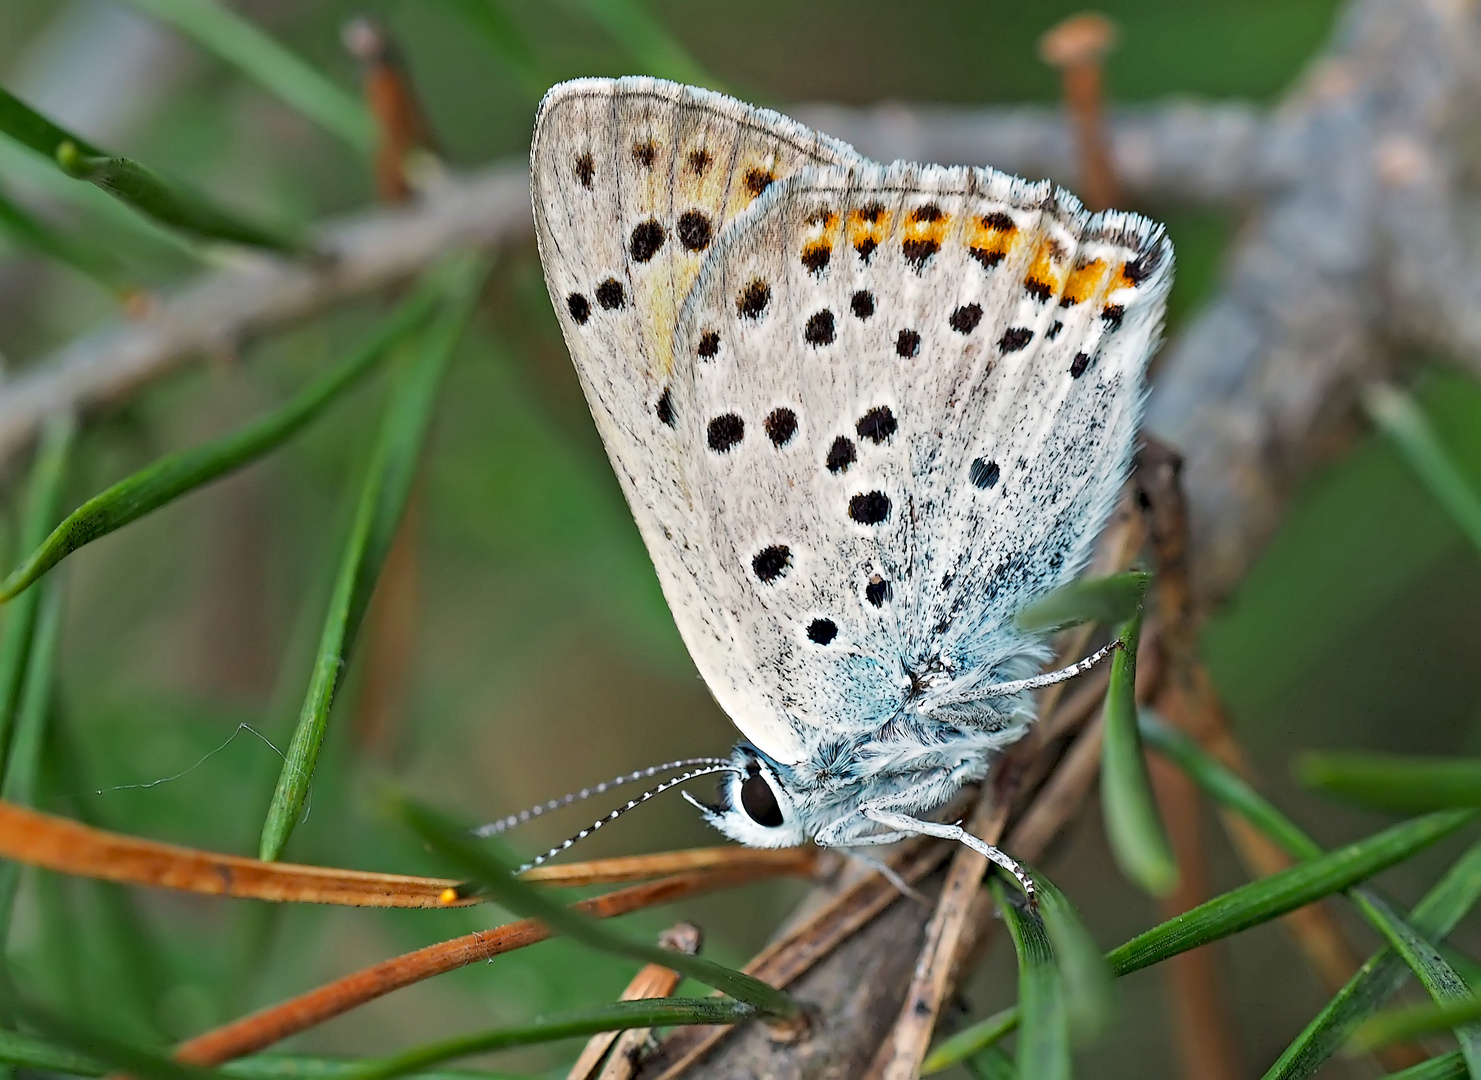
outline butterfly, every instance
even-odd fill
[[[1174,261],[1163,227],[1129,212],[1087,213],[1068,192],[987,169],[878,162],[774,112],[700,89],[647,78],[579,79],[554,86],[539,107],[530,162],[536,234],[548,290],[595,422],[685,644],[714,697],[744,737],[728,758],[675,763],[723,773],[718,805],[695,804],[714,827],[747,846],[866,846],[920,834],[952,836],[1014,870],[1012,860],[956,826],[927,820],[1034,719],[1032,690],[1080,672],[1112,647],[1062,671],[1036,675],[1049,653],[1045,640],[1017,629],[1013,616],[1081,571],[1129,472],[1149,359],[1159,342]]]

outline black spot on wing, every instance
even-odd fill
[[[773,545],[762,549],[752,558],[752,568],[755,575],[761,582],[769,584],[781,577],[791,566],[791,551],[786,545]]]
[[[780,407],[773,410],[766,418],[764,422],[764,427],[769,439],[778,447],[784,446],[791,441],[795,434],[798,426],[796,414],[793,410],[785,407]]]
[[[738,314],[743,318],[759,319],[766,309],[771,297],[771,292],[767,283],[758,278],[748,283],[740,292],[736,300]]]
[[[991,488],[997,483],[1000,476],[1000,468],[996,462],[991,462],[979,457],[972,462],[969,471],[969,477],[972,483],[977,487],[984,490]]]
[[[856,430],[860,438],[869,440],[877,445],[883,443],[897,431],[898,423],[891,410],[886,406],[880,406],[871,409],[857,421]]]
[[[585,296],[579,293],[571,293],[567,298],[567,306],[569,314],[578,325],[583,325],[589,320],[591,312],[591,305]]]
[[[833,343],[835,336],[835,320],[832,311],[825,309],[810,316],[805,326],[804,337],[808,344],[817,347]]]
[[[1026,347],[1031,341],[1033,337],[1033,329],[1025,327],[1009,327],[1004,333],[998,343],[1000,350],[1004,353],[1019,351]]]
[[[614,278],[608,278],[599,285],[595,294],[599,305],[605,310],[618,310],[626,305],[625,291],[621,283]]]
[[[851,496],[848,506],[848,516],[855,521],[867,525],[879,524],[887,520],[891,511],[891,502],[885,493],[877,490]]]
[[[844,471],[857,460],[857,451],[852,441],[845,437],[839,435],[831,445],[825,460],[826,467],[830,473],[837,474]]]
[[[636,225],[630,236],[629,251],[633,260],[639,263],[645,263],[651,260],[662,247],[666,239],[666,233],[662,225],[653,218]]]
[[[807,635],[810,640],[820,645],[826,645],[832,642],[837,634],[837,625],[830,619],[820,618],[812,621],[808,626]]]
[[[726,413],[711,419],[707,427],[707,443],[710,449],[718,453],[726,453],[743,440],[744,433],[744,423],[741,417],[733,413]]]
[[[579,155],[574,162],[574,172],[580,184],[587,189],[591,189],[595,173],[595,164],[593,155],[588,151]]]
[[[689,210],[680,216],[677,223],[677,234],[682,245],[691,252],[701,251],[709,245],[713,236],[713,227],[709,218],[703,213],[696,210]]]
[[[973,303],[957,307],[950,316],[949,325],[955,331],[962,334],[967,334],[976,328],[982,319],[983,310],[979,304]]]
[[[921,271],[932,256],[939,252],[941,246],[939,241],[932,238],[910,238],[902,241],[901,251],[904,258],[917,272]]]

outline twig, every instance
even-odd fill
[[[407,174],[408,159],[415,151],[431,149],[430,129],[398,49],[381,23],[369,16],[362,14],[351,19],[343,29],[342,40],[347,50],[361,63],[363,71],[363,89],[369,110],[376,120],[377,136],[375,174],[378,197],[385,203],[395,204],[407,201],[415,188]]]
[[[1134,479],[1157,572],[1154,584],[1161,674],[1151,695],[1154,705],[1188,682],[1193,665],[1197,664],[1198,615],[1188,584],[1186,521],[1177,476],[1182,463],[1177,454],[1150,438],[1139,451]],[[1242,1073],[1241,1052],[1220,969],[1220,952],[1212,945],[1176,956],[1165,967],[1164,980],[1182,1074],[1190,1080],[1237,1080]],[[1201,805],[1195,785],[1179,768],[1155,756],[1147,762],[1158,805],[1178,862],[1179,879],[1175,890],[1158,904],[1164,919],[1171,919],[1208,899],[1207,865],[1201,830]]]
[[[540,942],[552,936],[537,920],[525,919],[486,931],[478,931],[386,960],[187,1040],[176,1049],[175,1059],[190,1064],[213,1066],[264,1048],[393,991],[458,968]],[[609,918],[767,876],[768,872],[736,868],[680,874],[579,902],[572,907],[596,918]]]
[[[778,938],[745,966],[744,970],[780,989],[790,987],[845,942],[850,942],[860,929],[897,904],[901,897],[894,886],[877,873],[868,874],[822,905],[798,925]],[[672,1080],[710,1052],[732,1029],[723,1027],[687,1027],[673,1033],[640,1069],[640,1076]],[[948,841],[922,839],[904,844],[886,860],[907,883],[916,884],[948,858],[954,846]]]
[[[0,394],[0,463],[30,441],[43,417],[66,407],[89,412],[124,399],[148,383],[202,357],[232,352],[246,341],[354,298],[364,296],[416,275],[452,251],[522,242],[531,234],[527,172],[522,164],[499,165],[475,176],[443,182],[420,203],[403,209],[378,211],[320,228],[315,242],[328,258],[313,262],[244,255],[230,266],[203,275],[176,292],[157,298],[144,318],[112,325],[74,341],[4,386]]]
[[[891,1038],[884,1045],[871,1073],[888,1080],[908,1080],[917,1075],[933,1034],[974,900],[989,864],[986,857],[962,845],[955,853],[934,912],[926,930],[926,943],[917,960],[914,974]],[[990,844],[997,844],[1003,835],[1016,786],[1011,777],[1016,771],[1010,766],[1007,772],[1009,782],[985,785],[965,829]]]
[[[1098,211],[1121,205],[1120,187],[1112,164],[1108,138],[1104,127],[1102,93],[1102,60],[1114,45],[1115,33],[1109,20],[1099,14],[1087,13],[1068,18],[1050,29],[1039,40],[1040,59],[1061,72],[1065,105],[1073,126],[1081,165],[1079,190],[1088,208]]]
[[[1195,591],[1191,585],[1187,507],[1181,476],[1182,458],[1159,444],[1150,441],[1141,452],[1136,476],[1158,572],[1156,582],[1159,614],[1165,631],[1160,640],[1167,670],[1152,704],[1161,716],[1196,740],[1224,764],[1253,782],[1253,771],[1233,733],[1197,648],[1201,619]],[[1171,963],[1170,999],[1186,1061],[1196,1062],[1196,1076],[1237,1076],[1221,1063],[1237,1061],[1237,1045],[1212,952],[1207,947],[1176,957]],[[1151,762],[1165,819],[1174,830],[1184,882],[1164,913],[1170,917],[1206,899],[1207,887],[1192,878],[1202,870],[1202,848],[1187,822],[1196,821],[1198,801],[1193,783],[1182,771],[1158,757]],[[1331,993],[1342,988],[1361,960],[1325,902],[1301,908],[1281,919],[1308,964]],[[1220,807],[1218,816],[1240,859],[1252,877],[1265,877],[1291,866],[1291,859],[1243,818]],[[1385,1047],[1382,1059],[1389,1069],[1408,1067],[1425,1057],[1416,1046]]]
[[[259,861],[245,857],[205,851],[110,832],[0,801],[0,857],[70,875],[205,894],[285,902],[317,903],[369,907],[439,908],[480,903],[478,896],[447,902],[446,893],[461,884],[454,880]],[[564,886],[630,881],[684,872],[715,872],[812,874],[818,860],[815,848],[768,850],[721,847],[539,867],[523,875],[525,880]]]
[[[650,1028],[624,1032],[610,1031],[593,1036],[568,1072],[567,1080],[587,1080],[611,1050],[610,1060],[597,1080],[619,1080],[623,1070],[630,1076],[635,1064],[633,1055],[640,1050],[650,1035]],[[650,963],[641,969],[625,989],[620,999],[625,1001],[671,996],[682,977],[671,969]],[[689,923],[680,923],[660,934],[659,945],[695,956],[699,951],[702,937],[699,928]]]

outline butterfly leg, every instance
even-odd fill
[[[934,836],[957,841],[977,852],[1012,875],[1019,885],[1031,905],[1036,907],[1036,891],[1032,879],[1024,868],[1007,854],[968,832],[958,824],[947,824],[924,821],[891,811],[867,807],[860,808],[865,816],[895,832]]]
[[[848,849],[847,854],[863,863],[881,875],[903,895],[929,907],[930,901],[910,884],[886,862],[862,851]],[[901,836],[890,837],[891,842],[907,837]]]
[[[1118,638],[1089,656],[1064,668],[1023,679],[992,685],[982,689],[979,696],[984,698],[1012,696],[1022,692],[1035,690],[1071,679],[1090,670],[1125,646]]]

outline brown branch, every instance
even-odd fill
[[[176,1060],[211,1067],[264,1048],[405,986],[548,939],[552,933],[536,920],[525,919],[490,930],[474,932],[386,960],[192,1038],[175,1049]],[[693,871],[578,902],[572,907],[596,918],[609,918],[785,872],[780,866],[769,868],[752,866]]]
[[[854,941],[859,931],[868,925],[873,932],[876,918],[887,915],[883,922],[907,924],[918,916],[913,910],[898,919],[894,910],[902,898],[894,886],[870,870],[832,895],[815,898],[815,908],[754,958],[743,970],[779,988],[787,988],[802,979],[826,958],[836,967],[836,952],[849,954],[842,962],[855,968],[874,966],[874,959],[859,953]],[[669,1036],[656,1055],[643,1063],[641,1076],[672,1080],[707,1054],[732,1031],[731,1027],[682,1027]],[[916,884],[943,863],[953,850],[950,842],[924,839],[903,844],[886,861],[907,883]],[[750,1026],[737,1033],[737,1041],[758,1038],[768,1046],[772,1037],[760,1026]],[[817,1018],[826,1025],[849,1011],[845,1005],[840,1012],[821,1011]],[[898,905],[912,910],[920,905]]]
[[[461,883],[453,880],[280,863],[200,850],[110,832],[0,801],[0,857],[69,875],[204,894],[275,901],[370,907],[439,908],[479,903],[475,897],[446,902],[446,892]],[[769,850],[720,847],[538,867],[523,875],[523,880],[559,886],[619,883],[685,872],[722,872],[811,875],[817,864],[817,850],[808,848]]]
[[[948,993],[958,949],[967,931],[973,904],[988,866],[988,859],[969,848],[958,845],[925,935],[925,944],[917,959],[914,974],[890,1039],[885,1041],[870,1073],[886,1080],[909,1080],[917,1074],[930,1043],[942,1005]],[[1016,784],[1012,782],[1014,771],[1010,768],[1007,783],[1002,782],[1004,774],[1000,771],[995,785],[985,785],[965,829],[990,844],[999,844],[1006,826]]]
[[[567,1080],[587,1080],[602,1062],[604,1057],[609,1058],[597,1080],[626,1080],[635,1069],[635,1058],[650,1037],[650,1027],[621,1032],[615,1031],[599,1033],[590,1039],[567,1074]],[[657,964],[650,964],[641,969],[625,989],[619,1000],[629,1001],[671,996],[681,981],[679,973]],[[680,923],[660,935],[659,946],[695,955],[699,952],[702,936],[698,927],[688,923]]]

